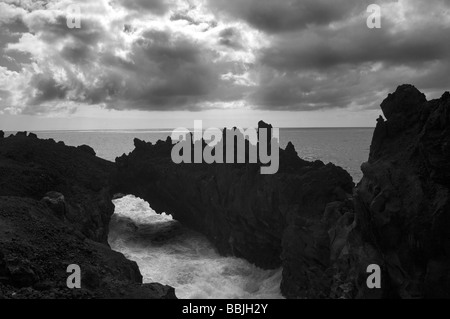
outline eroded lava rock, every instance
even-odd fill
[[[324,272],[329,265],[327,258],[329,242],[326,230],[316,233],[314,226],[321,221],[325,209],[328,203],[338,201],[345,201],[349,198],[354,186],[351,176],[343,169],[332,164],[325,164],[319,161],[313,162],[304,161],[298,157],[292,144],[284,150],[280,150],[280,169],[276,175],[260,175],[260,164],[174,164],[171,158],[172,142],[170,138],[154,145],[135,139],[135,151],[116,159],[118,173],[114,191],[133,194],[146,200],[158,213],[167,212],[184,225],[207,236],[216,247],[221,254],[241,257],[263,268],[275,268],[284,266],[282,289],[286,296],[299,297],[299,291],[316,285],[318,281],[327,285],[331,280],[325,281],[317,278],[316,274]],[[272,127],[260,121],[259,127]]]
[[[157,284],[142,284],[142,276],[136,263],[128,260],[120,253],[112,251],[107,243],[109,222],[114,210],[110,193],[110,179],[115,169],[114,164],[95,157],[86,147],[79,149],[49,140],[41,140],[32,134],[21,133],[14,136],[0,139],[0,298],[176,298],[173,288]],[[67,278],[70,274],[65,272],[70,264],[78,264],[81,268],[82,289],[68,289],[66,283]]]
[[[372,250],[371,261],[380,263],[387,285],[381,288],[384,296],[401,297],[450,298],[450,102],[450,93],[445,93],[440,99],[429,101],[413,85],[402,85],[380,105],[387,120],[379,120],[373,138],[369,160],[361,166],[364,176],[357,188],[355,205],[358,222],[357,231],[368,249]]]

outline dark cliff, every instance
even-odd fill
[[[392,297],[450,297],[450,120],[450,95],[447,91],[440,99],[427,101],[424,95],[411,85],[402,85],[380,105],[387,120],[380,118],[375,130],[368,162],[361,165],[364,176],[357,188],[355,203],[359,232],[362,239],[371,250],[370,257],[381,264],[388,285],[383,288],[383,294]]]
[[[0,139],[0,196],[28,197],[36,200],[40,200],[46,197],[49,204],[58,200],[58,194],[54,194],[54,200],[49,192],[56,192],[63,195],[64,206],[53,205],[60,218],[66,220],[85,236],[92,240],[107,244],[108,226],[111,215],[115,212],[109,192],[110,178],[115,169],[114,164],[96,157],[92,149],[87,146],[77,148],[65,146],[62,142],[57,143],[52,140],[39,140],[34,134],[18,133],[17,135],[6,138]]]
[[[114,164],[95,157],[95,152],[87,146],[76,148],[49,140],[40,140],[35,135],[22,132],[7,138],[0,134],[0,298],[160,298],[175,297],[173,289],[156,284],[142,285],[142,277],[136,263],[128,260],[121,254],[111,250],[107,244],[108,228],[110,219],[114,211],[110,193],[110,179],[115,169]],[[77,264],[81,267],[82,289],[69,290],[66,285],[66,279],[70,274],[65,271],[70,264]]]

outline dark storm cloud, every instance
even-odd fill
[[[157,31],[148,31],[139,40],[134,43],[132,50],[133,63],[122,63],[121,73],[117,74],[109,73],[104,83],[117,88],[113,91],[121,94],[117,97],[127,103],[116,103],[111,107],[120,108],[159,109],[166,110],[170,108],[196,108],[196,104],[203,98],[207,98],[208,94],[214,89],[218,82],[218,76],[210,62],[212,52],[207,51],[183,37],[178,37],[167,32]],[[126,87],[114,80],[119,75],[125,82]],[[111,67],[119,65],[112,59]]]
[[[139,12],[143,11],[157,15],[161,15],[164,14],[168,11],[169,7],[168,3],[164,0],[116,0],[119,4],[128,9]]]
[[[427,88],[443,87],[442,82],[445,72],[439,71],[438,64],[443,71],[448,69],[450,54],[450,24],[438,19],[435,13],[448,12],[450,1],[436,0],[425,2],[414,0],[402,3],[407,7],[405,21],[400,22],[388,14],[385,4],[391,4],[397,1],[328,1],[290,0],[273,1],[269,0],[210,0],[211,7],[224,14],[229,18],[246,22],[258,30],[268,34],[269,45],[257,52],[257,61],[260,68],[260,83],[251,94],[249,100],[256,108],[284,110],[310,110],[347,107],[351,105],[364,106],[371,109],[377,103],[378,95],[405,81],[413,80]],[[377,30],[369,29],[366,25],[367,14],[366,9],[372,2],[382,6],[382,28]],[[218,41],[225,45],[229,43],[226,36]],[[409,23],[408,19],[417,19],[416,24]],[[425,86],[425,82],[435,84]],[[402,78],[405,74],[410,78]]]
[[[102,54],[95,63],[101,68],[93,84],[78,83],[75,101],[93,104],[104,103],[107,108],[118,109],[163,110],[172,110],[179,109],[198,110],[204,102],[213,102],[226,96],[225,91],[229,90],[233,91],[233,85],[225,87],[220,83],[220,65],[211,62],[216,57],[214,52],[203,47],[179,34],[173,34],[167,31],[159,31],[151,30],[143,34],[132,46],[130,60],[126,60],[109,53]],[[81,60],[77,61],[73,57],[81,57],[71,48],[65,48],[63,56],[71,63],[82,64]],[[235,99],[239,91],[230,95]],[[89,64],[82,67],[89,69]],[[91,59],[84,59],[83,61],[91,61]]]
[[[367,8],[367,4],[372,2],[368,0],[275,0],[210,0],[210,4],[213,9],[217,9],[233,17],[245,20],[251,25],[260,30],[271,33],[275,33],[303,29],[310,25],[322,25],[341,20],[351,15],[355,12],[360,12]]]
[[[38,14],[31,14],[25,21],[28,27],[32,33],[36,34],[39,38],[48,43],[57,43],[62,40],[71,39],[83,44],[90,45],[95,44],[104,37],[107,32],[99,21],[97,21],[84,17],[81,21],[81,28],[67,28],[67,18],[65,14],[61,14],[54,19],[50,19],[45,15],[37,13]]]
[[[61,50],[59,52],[61,58],[74,65],[87,65],[85,64],[96,62],[98,57],[99,44],[108,39],[107,30],[97,21],[86,18],[82,20],[82,28],[69,29],[66,25],[66,20],[64,16],[58,16],[54,22],[45,22],[39,25],[37,29],[36,34],[44,41],[50,44],[65,43]],[[124,32],[126,32],[126,28],[124,26]]]
[[[222,45],[238,50],[244,49],[244,46],[242,42],[242,37],[239,30],[235,28],[230,27],[223,30],[219,33],[219,43]]]
[[[393,26],[386,25],[378,30],[373,30],[357,25],[351,25],[344,29],[332,30],[304,31],[296,35],[296,41],[292,41],[292,36],[280,36],[274,40],[270,47],[261,53],[261,62],[281,70],[296,70],[313,69],[318,70],[330,68],[342,64],[356,65],[371,62],[381,62],[394,65],[412,65],[435,60],[446,59],[450,56],[450,26],[440,26],[426,25],[410,30],[403,30],[395,33],[391,32]]]
[[[90,46],[73,44],[69,44],[65,46],[64,47],[60,53],[62,58],[71,63],[76,64],[74,65],[86,64],[90,62],[93,57],[95,53],[96,52],[89,47]]]
[[[341,27],[331,27],[317,24],[286,33],[281,32],[272,36],[270,45],[259,52],[258,59],[263,71],[260,84],[251,95],[251,100],[258,108],[284,110],[309,110],[335,108],[344,108],[349,106],[369,108],[377,108],[380,100],[384,93],[390,91],[403,82],[414,83],[422,89],[432,92],[449,89],[444,75],[450,68],[450,24],[433,17],[438,12],[449,12],[450,1],[432,1],[433,5],[427,7],[421,2],[412,0],[407,12],[412,15],[401,22],[394,19],[383,19],[381,29],[370,29],[366,27],[365,15],[342,22]]]
[[[316,73],[300,73],[292,72],[279,74],[275,71],[269,69],[264,73],[261,85],[251,96],[252,101],[258,108],[270,110],[301,110],[305,111],[323,109],[344,107],[349,105],[356,96],[348,93],[352,89],[355,73],[349,76],[339,70],[329,73],[326,78],[322,78]]]
[[[215,89],[219,81],[218,74],[206,56],[211,53],[206,52],[183,38],[174,38],[168,33],[156,31],[152,31],[144,34],[142,38],[135,42],[132,49],[132,61],[127,61],[107,53],[99,57],[95,63],[99,65],[100,69],[94,83],[77,83],[77,93],[72,100],[92,104],[105,103],[106,107],[116,109],[166,110],[177,109],[197,109],[199,103],[208,99],[208,94]],[[42,81],[38,84],[32,83],[41,93],[30,102],[39,104],[59,98],[64,99],[68,90],[57,85],[55,80]],[[76,47],[65,47],[62,52],[61,57],[65,58],[69,63],[78,65],[87,69],[97,67],[89,64],[93,61],[89,58],[87,49],[80,49]],[[72,78],[72,84],[77,81]]]
[[[220,57],[217,52],[185,34],[174,32],[169,29],[161,30],[149,29],[143,32],[135,29],[131,25],[123,24],[120,31],[124,34],[133,34],[134,39],[126,48],[120,44],[121,35],[105,29],[104,25],[88,16],[82,18],[82,28],[68,29],[65,15],[37,11],[27,15],[24,20],[34,39],[46,44],[46,55],[34,57],[39,60],[40,73],[33,75],[22,95],[26,108],[22,110],[28,114],[33,114],[33,105],[36,105],[36,114],[45,113],[46,107],[51,113],[57,103],[72,102],[87,104],[100,104],[109,109],[176,110],[183,109],[195,111],[215,102],[241,100],[244,93],[234,84],[221,79],[221,75],[227,72],[227,64],[216,60]],[[26,44],[24,49],[34,51],[30,44]],[[120,49],[127,52],[124,56],[117,53]]]
[[[20,18],[16,18],[12,20],[2,24],[0,30],[0,65],[14,71],[20,71],[22,68],[21,64],[24,63],[30,62],[30,58],[29,54],[23,53],[16,51],[6,51],[8,44],[17,43],[20,38],[22,34],[28,31],[27,27]]]
[[[436,0],[424,2],[417,0],[402,1],[400,6],[382,7],[382,29],[369,29],[366,24],[368,0],[209,0],[206,14],[202,14],[195,4],[188,10],[182,6],[172,5],[173,1],[114,0],[110,9],[125,8],[120,19],[115,14],[104,19],[99,13],[82,16],[82,29],[68,29],[63,11],[31,10],[13,15],[0,30],[0,52],[10,56],[0,58],[0,65],[19,72],[20,55],[31,55],[23,76],[23,86],[7,95],[1,92],[2,100],[19,101],[27,107],[22,112],[41,114],[75,103],[100,105],[108,109],[167,110],[184,110],[197,111],[217,107],[228,102],[260,109],[289,111],[340,108],[369,109],[377,107],[385,94],[404,82],[412,83],[429,92],[448,90],[448,75],[450,71],[450,0]],[[388,11],[405,9],[401,15]],[[374,1],[382,5],[395,1]],[[5,47],[20,42],[10,50]],[[1,69],[8,76],[16,76],[14,72],[7,73]]]
[[[65,98],[69,89],[56,82],[53,78],[43,74],[37,74],[32,77],[30,85],[37,91],[34,96],[29,102],[30,105],[39,105],[45,102],[56,100],[61,100]]]

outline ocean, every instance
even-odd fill
[[[350,173],[356,182],[360,180],[362,176],[360,165],[368,159],[370,145],[374,128],[281,128],[280,133],[280,145],[283,149],[289,141],[293,143],[300,157],[306,160],[321,160],[326,163],[331,162],[344,168]],[[117,157],[134,150],[133,139],[136,138],[154,143],[160,139],[164,140],[171,135],[172,130],[122,130],[92,131],[43,131],[35,132],[39,137],[45,139],[52,138],[58,141],[64,141],[67,145],[74,146],[85,144],[91,146],[96,152],[99,157],[112,161]]]
[[[137,262],[146,283],[157,282],[175,287],[178,298],[189,299],[234,299],[247,298],[251,299],[282,298],[279,288],[282,270],[262,270],[242,259],[220,256],[209,241],[202,235],[185,228],[172,219],[170,214],[157,215],[146,202],[131,195],[114,201],[116,207],[109,238],[112,249],[121,252],[128,258]],[[360,165],[368,159],[370,144],[374,128],[317,128],[311,129],[294,128],[280,130],[280,144],[283,149],[290,140],[294,145],[300,157],[307,160],[321,160],[326,163],[332,162],[346,169],[357,183],[361,178]],[[154,142],[160,139],[164,140],[171,134],[171,130],[128,130],[114,131],[48,131],[34,132],[42,139],[52,138],[57,141],[64,141],[67,145],[76,146],[84,144],[90,145],[96,152],[99,157],[112,161],[118,156],[133,151],[133,138]]]

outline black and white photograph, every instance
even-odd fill
[[[0,300],[1,305],[16,299],[78,299],[153,300],[149,305],[170,311],[176,318],[243,317],[277,318],[282,305],[301,307],[313,299],[450,299],[450,0],[0,0]]]

